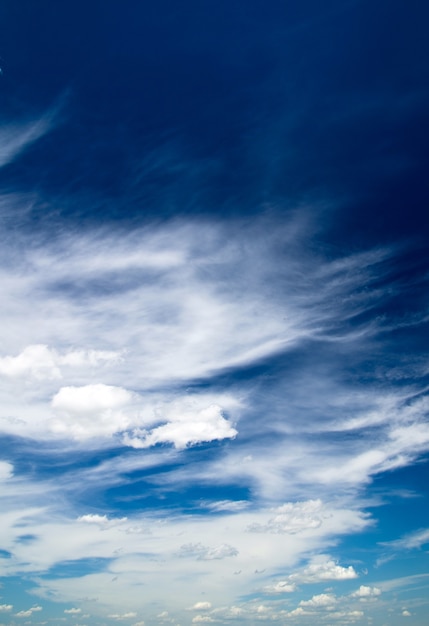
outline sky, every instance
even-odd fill
[[[183,0],[60,0],[2,0],[0,12],[0,625],[131,626],[258,625],[425,626],[429,610],[429,360],[428,253],[429,5],[419,0]]]

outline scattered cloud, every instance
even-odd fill
[[[295,592],[297,588],[296,584],[286,581],[280,581],[275,584],[265,587],[264,590],[268,593],[290,593]]]
[[[377,587],[373,587],[362,585],[361,585],[358,590],[352,593],[351,596],[353,597],[364,598],[377,597],[381,595],[381,591],[382,590]]]
[[[109,526],[109,527],[118,525],[123,524],[127,521],[128,517],[118,518],[109,518],[105,515],[101,516],[97,514],[86,514],[77,518],[77,522],[82,522],[88,524],[94,524],[102,526]]]
[[[172,443],[177,449],[182,449],[188,446],[200,443],[229,438],[233,438],[238,434],[236,429],[232,427],[228,420],[223,416],[223,412],[221,406],[213,405],[193,415],[188,413],[184,415],[178,415],[175,420],[156,428],[149,432],[142,430],[135,429],[130,437],[128,434],[123,437],[123,444],[136,448],[146,448],[159,443]]]
[[[1,604],[0,607],[0,612],[8,612],[12,610],[13,610],[13,605],[9,604]]]
[[[254,524],[249,526],[248,530],[252,532],[264,532],[284,534],[295,534],[310,529],[318,528],[321,524],[324,516],[323,511],[323,502],[319,500],[310,500],[305,502],[287,503],[273,510],[278,514],[269,520],[267,524]]]
[[[309,607],[329,607],[334,606],[337,602],[336,597],[332,594],[327,594],[323,593],[318,595],[314,595],[311,599],[307,601],[303,600],[300,602],[300,606]]]
[[[205,561],[218,560],[239,555],[238,554],[238,550],[232,546],[226,544],[222,544],[215,547],[208,547],[198,543],[194,544],[191,543],[187,544],[183,544],[180,548],[178,555],[182,557],[187,557],[194,558]]]
[[[83,611],[79,608],[71,608],[69,609],[65,609],[64,612],[66,614],[76,614],[76,615],[81,613]]]
[[[429,543],[429,528],[423,529],[410,533],[399,539],[388,542],[381,543],[381,545],[389,547],[396,550],[404,550],[417,549],[428,543]]]
[[[60,353],[44,344],[27,345],[17,356],[8,356],[0,357],[0,374],[11,378],[18,377],[27,377],[34,378],[36,381],[62,379],[63,375],[61,371],[61,366],[75,367],[90,366],[95,367],[101,364],[118,362],[121,357],[117,352],[110,351],[90,350],[70,350]]]
[[[245,510],[249,505],[249,501],[245,500],[224,500],[220,501],[214,502],[201,503],[201,506],[215,512],[229,511],[233,512]]]
[[[312,559],[312,561],[309,565],[299,572],[290,575],[289,579],[295,582],[302,583],[313,583],[331,580],[337,580],[335,581],[355,579],[358,575],[352,566],[344,567],[332,560],[328,559],[322,555],[318,555]]]
[[[31,617],[34,612],[37,612],[42,611],[42,607],[37,605],[27,610],[23,610],[15,614],[15,616],[20,618],[27,617]]]
[[[200,611],[203,610],[207,610],[211,609],[212,606],[210,602],[205,601],[201,601],[196,603],[189,609],[192,610]]]
[[[0,461],[0,481],[5,481],[10,479],[13,475],[13,469],[14,469],[12,464],[6,461]]]

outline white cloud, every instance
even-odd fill
[[[217,512],[226,511],[230,511],[232,512],[237,511],[241,511],[245,509],[250,505],[249,501],[243,500],[236,500],[238,501],[230,500],[222,500],[222,501],[202,503],[201,506],[210,510]]]
[[[313,558],[311,563],[302,570],[289,576],[289,579],[296,582],[309,583],[321,582],[331,580],[347,580],[359,577],[352,566],[345,567],[338,565],[335,561],[328,559],[321,555],[318,556]]]
[[[118,387],[101,384],[95,384],[81,387],[62,387],[53,398],[51,404],[54,411],[58,416],[51,421],[51,428],[56,434],[73,437],[74,439],[83,440],[93,437],[108,436],[124,431],[130,424],[130,419],[126,416],[124,409],[133,403],[135,396],[125,389]]]
[[[135,612],[125,612],[127,613],[119,614],[111,614],[107,616],[111,619],[113,619],[119,621],[135,618],[138,614]]]
[[[305,615],[312,615],[312,612],[307,611],[305,610],[301,607],[297,607],[297,608],[289,612],[288,615],[292,617],[296,616]]]
[[[0,461],[0,481],[5,481],[9,479],[13,476],[13,469],[14,469],[12,464],[6,461]]]
[[[0,357],[0,374],[11,378],[18,377],[28,377],[33,378],[37,381],[62,379],[63,375],[61,368],[62,366],[71,367],[79,367],[88,366],[95,367],[104,363],[114,363],[120,361],[121,357],[119,353],[112,351],[90,350],[69,350],[61,353],[43,344],[36,344],[25,347],[17,356],[9,356]]]
[[[48,132],[52,126],[53,113],[48,113],[37,120],[22,123],[11,124],[7,126],[3,125],[0,129],[0,168],[11,162],[16,158],[32,144]]]
[[[23,610],[15,614],[16,617],[31,617],[34,612],[37,612],[42,611],[42,607],[37,605],[27,610]]]
[[[264,590],[269,593],[290,593],[295,592],[297,588],[296,584],[288,581],[280,581],[275,584],[265,587]]]
[[[203,615],[197,615],[192,619],[192,623],[211,623],[215,621],[214,619],[209,616]]]
[[[195,558],[199,560],[207,561],[223,559],[229,557],[238,556],[238,550],[232,546],[227,544],[223,544],[213,547],[209,547],[205,546],[200,543],[190,543],[188,544],[183,544],[180,548],[178,555],[182,557],[186,557]]]
[[[351,596],[354,597],[364,598],[375,597],[381,595],[381,589],[377,588],[378,587],[373,587],[362,585],[361,585],[358,590],[352,593]]]
[[[61,373],[58,367],[54,353],[45,345],[28,345],[17,357],[7,356],[0,358],[0,374],[12,377],[29,376],[33,377],[37,380],[48,379],[57,379],[61,378]]]
[[[0,612],[8,612],[12,610],[13,609],[13,605],[7,604],[1,604],[0,607]]]
[[[119,518],[109,518],[105,515],[101,516],[97,514],[86,514],[78,517],[77,520],[78,522],[82,522],[88,524],[94,524],[102,526],[115,526],[123,524],[127,521],[127,517]]]
[[[411,617],[411,613],[409,611],[405,609],[405,610],[402,611],[402,615],[406,617]]]
[[[69,609],[65,609],[64,612],[66,614],[79,614],[83,611],[79,608],[71,608]]]
[[[414,549],[419,548],[425,544],[429,543],[429,528],[425,528],[406,535],[399,539],[388,542],[384,542],[380,545],[382,545],[390,547],[394,549],[403,550]]]
[[[300,606],[311,607],[330,607],[338,603],[336,598],[333,594],[329,594],[321,593],[323,594],[314,595],[311,599],[307,601],[303,600],[300,602]]]
[[[184,414],[178,414],[173,421],[158,427],[149,432],[142,430],[135,429],[131,436],[125,435],[122,440],[127,445],[136,448],[146,448],[161,443],[171,443],[178,449],[204,442],[233,438],[237,435],[237,431],[223,415],[222,407],[216,405],[212,405],[194,414],[188,412]]]
[[[212,606],[210,602],[205,601],[201,601],[196,603],[189,609],[192,610],[199,610],[197,611],[203,610],[207,610],[211,609]]]
[[[302,502],[286,503],[281,506],[274,509],[277,515],[269,520],[266,524],[254,524],[249,526],[248,530],[252,532],[263,532],[285,534],[295,534],[310,529],[318,528],[322,523],[324,517],[323,510],[323,504],[321,499]]]

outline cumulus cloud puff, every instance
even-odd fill
[[[263,532],[283,534],[295,534],[306,530],[319,528],[324,517],[323,510],[323,505],[322,500],[318,499],[301,502],[286,503],[273,510],[278,514],[269,520],[267,524],[252,524],[247,529],[252,532]]]
[[[201,601],[196,603],[189,609],[192,610],[200,611],[203,610],[207,610],[211,609],[212,606],[210,602],[206,601]]]
[[[327,594],[323,592],[322,594],[314,595],[311,599],[306,601],[304,600],[300,601],[300,606],[311,607],[330,607],[335,605],[337,601],[336,597],[332,593]]]
[[[178,556],[185,557],[195,558],[195,559],[204,561],[219,560],[229,557],[238,556],[238,550],[232,546],[227,544],[223,544],[213,547],[209,547],[205,546],[200,543],[190,543],[188,544],[183,544],[178,552]]]
[[[229,438],[233,438],[237,435],[237,431],[224,416],[222,408],[217,405],[212,405],[195,413],[188,412],[176,414],[170,418],[170,422],[157,427],[149,431],[135,429],[131,435],[125,434],[123,441],[126,445],[136,448],[146,448],[159,443],[170,443],[179,449],[199,443]]]
[[[357,578],[358,575],[352,566],[344,567],[322,555],[318,555],[312,559],[308,566],[298,572],[291,574],[289,579],[295,582],[308,583],[313,583],[331,580],[347,580]]]
[[[374,587],[363,585],[361,585],[358,590],[357,590],[351,594],[352,597],[365,598],[373,597],[377,597],[382,594],[381,593],[381,589]]]
[[[58,417],[52,420],[51,427],[56,434],[73,437],[75,439],[85,439],[100,436],[108,436],[125,430],[131,422],[122,409],[132,404],[134,398],[133,394],[123,388],[102,384],[94,384],[81,387],[62,387],[52,399],[51,406]]]
[[[62,353],[43,344],[34,344],[26,347],[16,356],[6,356],[0,357],[0,374],[11,378],[18,377],[29,377],[39,381],[46,379],[60,379],[64,376],[61,371],[61,366],[76,367],[81,367],[87,365],[95,367],[101,364],[116,362],[122,357],[116,352],[112,351],[90,350],[69,350]]]

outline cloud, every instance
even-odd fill
[[[295,592],[297,588],[296,584],[286,581],[280,581],[275,584],[265,587],[264,590],[268,593],[290,593]]]
[[[201,601],[196,603],[188,610],[207,610],[211,609],[212,606],[210,602],[205,601]]]
[[[198,615],[194,617],[193,616],[192,623],[211,623],[215,621],[212,617],[204,615]]]
[[[16,356],[8,356],[0,357],[0,374],[11,378],[18,377],[27,377],[34,378],[36,381],[62,379],[63,375],[61,371],[61,367],[78,367],[87,366],[96,367],[103,364],[118,362],[122,357],[115,351],[89,350],[69,350],[61,353],[43,344],[34,344],[26,347]]]
[[[14,469],[12,464],[6,461],[0,461],[0,481],[5,481],[10,479],[13,475],[13,471]]]
[[[352,566],[345,567],[338,565],[335,561],[328,559],[322,555],[318,555],[312,559],[312,562],[306,567],[299,572],[290,575],[289,580],[302,583],[311,583],[322,582],[330,580],[337,580],[335,581],[355,579],[358,575]]]
[[[13,609],[13,605],[7,604],[1,604],[0,607],[0,612],[8,612],[12,610]]]
[[[135,612],[125,612],[127,613],[119,614],[111,614],[107,616],[111,619],[113,619],[119,621],[135,618],[138,614]]]
[[[201,506],[215,512],[228,511],[234,512],[235,511],[241,511],[245,509],[250,505],[249,501],[245,500],[222,500],[222,501],[202,503]]]
[[[317,500],[311,500],[303,502],[287,503],[274,509],[277,515],[269,520],[267,524],[253,524],[248,527],[249,532],[263,532],[283,534],[295,534],[310,529],[319,528],[324,517],[322,500]]]
[[[23,610],[15,614],[16,617],[31,617],[34,612],[38,612],[43,610],[41,606],[36,605],[31,608],[27,610]]]
[[[397,550],[404,550],[417,549],[425,544],[429,543],[429,528],[426,529],[423,529],[410,533],[399,539],[388,542],[381,542],[380,546],[381,545],[385,546],[390,547]]]
[[[411,613],[406,609],[402,611],[402,615],[406,617],[411,617]]]
[[[213,547],[213,548],[205,546],[199,543],[194,544],[190,543],[188,544],[183,544],[180,548],[178,555],[184,557],[196,558],[198,560],[207,561],[224,559],[224,558],[236,556],[238,555],[238,550],[232,546],[227,544],[223,544]]]
[[[45,134],[52,128],[53,114],[49,113],[37,120],[6,125],[2,125],[0,128],[0,167],[3,167],[15,159],[31,145]]]
[[[123,437],[123,444],[136,448],[146,448],[161,443],[172,443],[176,448],[180,449],[200,443],[235,437],[238,433],[225,418],[221,406],[213,405],[194,414],[188,413],[176,415],[173,421],[158,427],[149,432],[138,430],[134,430],[131,436],[127,435]]]
[[[66,614],[79,614],[83,611],[79,608],[71,608],[69,609],[65,609],[64,612]]]
[[[77,522],[82,522],[88,524],[94,524],[102,526],[115,526],[123,524],[127,521],[127,517],[119,518],[109,518],[105,515],[101,516],[97,514],[86,514],[77,518]]]
[[[307,601],[303,600],[300,602],[300,606],[311,607],[329,607],[334,606],[337,602],[337,598],[332,594],[327,594],[323,593],[318,595],[314,595],[311,599]]]
[[[52,399],[51,405],[57,417],[52,420],[51,427],[54,433],[64,436],[70,436],[78,440],[83,440],[93,437],[108,436],[125,430],[131,422],[123,410],[134,402],[134,395],[125,389],[118,387],[102,384],[94,384],[81,387],[62,387]]]
[[[358,590],[352,593],[351,596],[353,597],[366,598],[373,597],[377,597],[382,594],[381,593],[381,589],[380,589],[376,587],[372,587],[363,585],[361,585]]]

